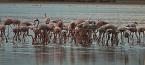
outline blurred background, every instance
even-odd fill
[[[98,3],[140,3],[138,4],[143,3],[145,3],[145,0],[0,0],[0,2],[85,2],[89,3],[87,2]]]

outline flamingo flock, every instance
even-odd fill
[[[144,36],[145,26],[141,26],[136,22],[134,22],[130,24],[119,26],[105,21],[99,20],[90,20],[76,19],[69,23],[64,23],[63,20],[59,19],[55,20],[52,20],[47,16],[46,15],[44,21],[40,21],[39,19],[36,19],[32,21],[25,21],[25,22],[15,19],[9,18],[0,24],[0,29],[1,33],[0,38],[1,36],[1,41],[6,40],[4,41],[9,42],[9,35],[6,35],[6,31],[8,34],[12,33],[14,34],[12,38],[13,38],[13,41],[24,41],[28,39],[25,37],[31,37],[32,39],[32,45],[36,45],[40,44],[44,45],[53,44],[62,45],[67,44],[71,44],[77,46],[87,47],[91,47],[94,43],[100,46],[105,46],[112,47],[121,45],[125,45],[127,44],[132,46],[137,45],[144,45]],[[33,34],[28,33],[32,30]],[[7,29],[9,30],[6,30]]]

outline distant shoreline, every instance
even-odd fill
[[[17,3],[24,4],[28,4],[26,3],[31,4],[95,4],[93,5],[98,4],[113,4],[126,5],[145,5],[145,2],[135,2],[137,3],[133,2],[129,3],[125,2],[117,2],[113,3],[109,2],[100,2],[102,3],[96,2],[51,2],[45,1],[47,2],[43,1],[45,2],[40,1],[42,2],[38,1],[25,1],[23,2],[0,2],[0,4],[10,4],[8,3],[13,4]]]

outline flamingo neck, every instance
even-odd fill
[[[36,25],[36,21],[37,21],[37,26],[35,27],[39,27],[38,26],[40,22],[39,19],[38,19],[34,20],[34,22],[35,26]]]

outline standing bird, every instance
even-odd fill
[[[17,38],[20,42],[21,40],[21,36],[22,34],[22,39],[24,43],[26,38],[24,38],[30,34],[28,34],[29,32],[29,27],[23,24],[20,24],[19,26],[13,29],[14,36],[13,37],[13,41],[16,40],[17,42]]]
[[[18,20],[16,20],[12,23],[17,26],[13,29],[14,36],[13,37],[13,41],[16,40],[17,42],[17,38],[20,42],[21,40],[21,36],[22,34],[22,39],[24,43],[27,35],[28,37],[29,35],[29,31],[30,27],[28,27],[33,25],[34,24],[30,21],[21,22]]]
[[[104,46],[109,46],[109,41],[111,37],[111,33],[112,34],[115,32],[111,29],[107,29],[106,32],[107,38],[106,45]],[[113,46],[113,45],[112,44],[112,46]]]
[[[133,23],[127,25],[126,27],[130,32],[130,33],[132,40],[132,46],[134,42],[134,34],[138,40],[137,32],[137,28],[136,28],[138,24],[137,22],[133,22]]]
[[[45,24],[49,24],[50,22],[50,18],[46,16],[44,20]]]
[[[21,24],[28,26],[32,26],[33,24],[33,22],[31,21],[24,21],[26,22],[21,22]]]
[[[137,22],[133,22],[133,23],[127,25],[126,27],[135,27],[139,24]]]
[[[131,31],[130,32],[130,33],[132,40],[132,44],[130,45],[134,45],[134,34],[138,40],[137,32],[137,28],[135,27],[127,27],[127,30]]]
[[[50,22],[50,17],[47,16],[45,12],[45,15],[44,20],[45,24],[49,24]]]
[[[66,44],[67,40],[67,32],[69,31],[65,30],[62,30],[61,33],[61,38],[64,44]]]
[[[102,45],[104,45],[103,41],[104,41],[105,34],[106,30],[104,26],[102,26],[98,28],[98,34],[99,32],[97,39],[98,44],[100,45],[101,40],[102,41]]]
[[[36,25],[37,28],[40,23],[39,19],[37,19],[39,18],[35,19],[33,23],[34,23],[34,27]],[[36,23],[37,21],[37,25]]]
[[[141,32],[142,34],[143,38],[142,36],[143,40],[143,44],[144,42],[144,35],[145,27],[137,27],[137,31],[139,35],[139,37],[137,43],[141,43]]]
[[[55,26],[53,32],[54,35],[52,36],[54,36],[53,40],[56,44],[57,40],[58,38],[59,40],[59,44],[61,44],[61,30],[63,29],[59,28],[61,27]]]
[[[8,32],[7,37],[9,37],[9,26],[12,28],[10,25],[14,23],[12,22],[16,21],[12,19],[7,19],[4,23],[5,27],[8,28]]]
[[[127,38],[127,39],[128,45],[130,41],[129,36],[130,38],[130,32],[131,31],[128,30],[124,31],[124,37]]]
[[[109,24],[108,22],[102,21],[96,21],[96,27],[97,29],[104,25]]]
[[[38,28],[39,30],[40,32],[41,30],[41,34],[40,34],[42,39],[42,43],[46,45],[47,45],[50,40],[48,40],[48,31],[50,30],[47,24],[40,24]]]
[[[68,26],[68,35],[67,36],[71,38],[71,42],[74,41],[74,35],[76,24],[73,22],[71,22]]]
[[[102,26],[98,29],[99,34],[98,41],[98,45],[100,41],[100,39],[102,39],[101,42],[102,40],[102,45],[104,45],[104,43],[105,39],[104,41],[106,31],[108,30],[106,29],[113,29],[109,31],[113,31],[112,38],[111,36],[111,41],[112,45],[115,45],[113,44],[118,45],[118,36],[117,27],[114,25],[110,24],[107,24]]]
[[[12,24],[17,27],[18,26],[20,25],[21,21],[19,20],[13,20],[13,23]]]
[[[51,40],[48,40],[48,31],[50,31],[50,28],[49,28],[48,24],[39,24],[40,22],[39,19],[34,20],[34,25],[36,27],[36,29],[34,29],[34,33],[36,33],[35,35],[36,38],[39,34],[43,44],[45,44],[45,45],[48,44],[49,41]],[[36,25],[36,22],[37,22],[37,25]],[[36,32],[38,32],[37,34]],[[35,38],[34,40],[36,40]],[[36,26],[35,25],[36,25]],[[39,32],[40,31],[40,32]]]
[[[8,41],[8,40],[5,34],[5,25],[1,24],[0,25],[1,37],[3,41],[3,39],[4,37],[7,43]]]
[[[121,44],[125,43],[124,42],[124,36],[123,36],[125,31],[127,30],[125,26],[121,26],[119,27],[118,28],[118,32],[119,30],[121,40]]]
[[[76,24],[74,25],[82,24],[80,23],[86,22],[82,19],[76,19],[78,20],[75,20],[72,22]]]

